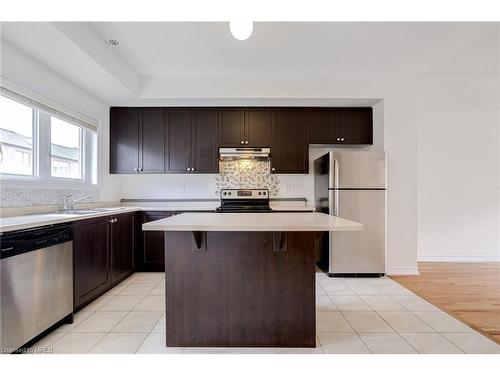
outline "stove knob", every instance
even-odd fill
[[[227,192],[223,192],[223,195],[227,195]]]
[[[264,192],[261,194],[265,195],[268,193]]]
[[[228,191],[228,195],[231,195],[233,193],[229,192]]]
[[[258,195],[262,195],[262,193],[260,192],[258,192]]]

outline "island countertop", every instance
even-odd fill
[[[270,231],[274,232],[283,231],[313,232],[328,231],[362,231],[364,226],[360,223],[322,213],[307,213],[185,213],[154,221],[142,224],[142,229],[146,231],[257,231]]]

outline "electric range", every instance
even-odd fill
[[[221,195],[221,206],[216,209],[216,212],[223,213],[249,213],[272,212],[269,203],[269,189],[222,189],[220,193]]]

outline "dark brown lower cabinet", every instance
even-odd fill
[[[80,309],[101,295],[133,272],[133,257],[135,245],[135,213],[129,213],[118,215],[101,217],[87,220],[75,221],[74,226],[73,254],[74,262],[74,310]]]
[[[150,271],[151,272],[163,272],[165,268],[164,253],[164,233],[155,231],[145,232],[140,229],[141,233],[141,242],[136,251],[136,270],[144,272]],[[141,224],[148,222],[162,219],[174,215],[176,212],[168,211],[146,211],[141,213]]]
[[[129,214],[123,214],[112,217],[112,220],[110,232],[111,274],[111,280],[113,284],[118,283],[130,275],[133,270],[135,241],[136,223],[136,213],[131,213]]]

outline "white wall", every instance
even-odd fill
[[[500,190],[499,175],[500,165],[500,119],[498,81],[492,77],[454,77],[440,78],[422,79],[420,89],[418,139],[418,259],[424,261],[500,261]]]
[[[0,72],[1,84],[10,89],[25,95],[57,109],[77,117],[97,122],[98,126],[98,155],[99,165],[97,187],[101,201],[118,200],[119,184],[119,178],[109,175],[108,161],[109,157],[108,147],[109,141],[109,106],[40,63],[5,41],[1,39],[1,59]],[[20,184],[2,181],[2,186],[11,187],[44,188],[48,189],[61,188],[61,186],[51,186],[31,185],[25,182]],[[78,190],[79,195],[88,190],[95,190],[96,186],[87,186],[79,188],[72,185],[69,190]]]

